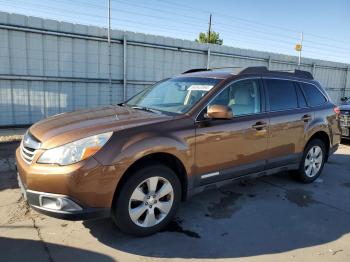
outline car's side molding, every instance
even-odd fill
[[[193,197],[192,196],[207,190],[219,188],[226,185],[238,180],[248,178],[254,178],[271,175],[284,171],[294,170],[298,168],[300,164],[296,163],[293,163],[295,164],[291,164],[274,168],[268,169],[263,171],[250,173],[240,176],[230,178],[223,180],[218,181],[214,181],[211,183],[202,185],[189,190],[187,194],[187,198]]]

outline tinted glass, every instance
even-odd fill
[[[270,110],[273,111],[277,111],[284,110],[293,109],[298,107],[297,96],[294,83],[292,81],[284,80],[270,79],[266,79],[265,82],[267,86],[269,105],[270,103]]]
[[[166,112],[177,113],[185,113],[191,108],[220,81],[219,79],[188,77],[182,77],[180,78],[175,78],[164,81],[149,87],[130,99],[126,104],[131,107],[145,107]]]
[[[211,105],[217,104],[221,105],[225,105],[231,108],[234,116],[244,115],[258,113],[261,111],[260,100],[260,93],[259,80],[250,79],[248,80],[244,80],[234,83],[223,90],[210,104]]]
[[[309,84],[304,83],[303,82],[302,87],[306,96],[306,98],[310,106],[315,106],[320,105],[326,102],[327,101],[323,94],[320,92],[316,86]]]
[[[308,106],[307,105],[304,94],[303,95],[301,88],[297,85],[299,84],[295,84],[298,86],[296,87],[298,99],[299,105],[300,108],[304,108]]]

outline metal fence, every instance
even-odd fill
[[[19,15],[0,12],[0,126],[19,125],[30,124],[48,116],[63,112],[84,108],[117,103],[122,101],[154,82],[192,68],[230,66],[267,66],[273,70],[294,70],[297,66],[296,57],[223,46],[201,44],[191,41],[124,31],[112,30],[110,48],[107,41],[107,29]],[[327,90],[335,102],[339,102],[341,96],[350,95],[350,76],[348,64],[309,59],[303,59],[301,69],[313,72],[314,76]]]

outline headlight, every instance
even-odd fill
[[[91,156],[97,152],[108,140],[111,136],[113,132],[105,133],[84,138],[62,146],[47,150],[43,153],[37,162],[45,164],[52,164],[67,165],[75,163],[85,159]]]

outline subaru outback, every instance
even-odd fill
[[[40,121],[29,128],[16,152],[16,160],[19,184],[25,197],[32,208],[47,215],[64,219],[77,220],[110,216],[121,230],[131,234],[141,236],[154,233],[164,228],[171,221],[180,202],[195,194],[243,177],[268,175],[288,170],[303,183],[310,183],[319,177],[328,158],[337,148],[341,138],[338,110],[325,91],[310,73],[303,71],[285,72],[271,71],[264,67],[250,67],[242,69],[194,69],[172,78],[161,81],[148,88],[121,104],[60,114]]]

